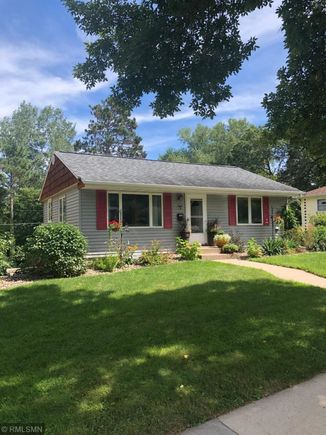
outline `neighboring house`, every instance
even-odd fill
[[[306,229],[309,223],[310,218],[318,212],[326,212],[326,186],[306,192],[301,199],[302,226]]]
[[[260,242],[265,238],[273,235],[273,218],[290,197],[301,195],[299,190],[236,167],[166,162],[72,153],[56,152],[52,159],[42,190],[40,198],[44,205],[44,222],[66,222],[76,225],[86,237],[88,241],[90,255],[105,254],[107,243],[107,223],[111,220],[119,220],[129,227],[125,237],[132,244],[137,244],[140,249],[149,247],[152,240],[159,240],[163,249],[175,250],[175,238],[180,234],[180,219],[185,218],[191,228],[190,241],[198,240],[204,245],[207,241],[207,222],[217,219],[220,226],[227,232],[237,232],[244,241],[254,236]]]

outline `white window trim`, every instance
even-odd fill
[[[128,225],[128,227],[134,229],[138,229],[151,228],[160,229],[164,228],[164,215],[163,206],[164,208],[163,199],[163,193],[155,193],[133,192],[119,192],[107,191],[107,221],[109,221],[109,194],[118,194],[119,198],[119,221],[123,222],[122,201],[122,195],[126,194],[131,195],[141,195],[149,197],[149,226],[134,226]],[[153,208],[152,197],[154,196],[161,196],[161,218],[162,226],[153,226]]]
[[[263,226],[263,197],[257,196],[246,196],[240,195],[236,197],[236,217],[237,225],[242,226],[249,226],[247,225],[254,226]],[[238,198],[246,198],[248,202],[248,223],[239,223],[238,218]],[[261,223],[252,223],[252,216],[251,203],[251,199],[260,199],[261,203]]]
[[[59,207],[58,214],[59,215],[58,217],[59,219],[57,220],[61,223],[65,223],[66,221],[67,215],[67,209],[66,212],[66,216],[63,216],[63,219],[61,219],[61,200],[65,200],[66,204],[64,205],[67,207],[66,197],[65,195],[58,197],[58,209]],[[64,208],[63,211],[64,213]]]
[[[47,222],[50,223],[53,221],[53,203],[52,198],[49,198],[47,202]]]

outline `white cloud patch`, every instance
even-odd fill
[[[281,0],[275,0],[270,8],[270,5],[260,9],[257,9],[253,12],[245,16],[240,18],[240,32],[241,36],[244,40],[248,40],[250,37],[254,36],[258,38],[258,45],[260,42],[267,44],[272,42],[278,39],[282,38],[282,33],[281,29],[282,23],[281,19],[277,16],[276,11],[280,4],[281,4]]]
[[[78,80],[72,77],[72,73],[65,75],[59,73],[61,67],[67,68],[71,61],[67,53],[63,54],[52,50],[46,50],[38,46],[31,44],[10,45],[4,42],[0,42],[0,56],[1,60],[0,67],[0,117],[10,115],[17,107],[24,100],[38,106],[53,105],[58,106],[62,106],[87,92],[84,84]],[[115,78],[112,74],[108,74],[108,82],[101,83],[91,90],[93,92],[113,82]]]
[[[138,124],[154,122],[161,121],[159,122],[170,121],[177,121],[185,119],[194,118],[195,116],[192,110],[191,109],[187,109],[176,113],[174,116],[169,116],[165,118],[162,118],[162,119],[158,117],[153,115],[153,113],[149,111],[145,113],[134,113],[133,115],[136,120]]]

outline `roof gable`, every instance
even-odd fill
[[[40,200],[43,201],[47,198],[56,194],[70,186],[77,184],[79,180],[67,167],[58,156],[54,155],[51,160],[51,162],[41,191]]]

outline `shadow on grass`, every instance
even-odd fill
[[[66,281],[43,282],[30,287],[15,288],[0,297],[0,339],[1,347],[0,390],[0,421],[45,422],[49,433],[65,433],[154,434],[175,432],[310,376],[326,368],[325,316],[326,290],[283,282],[266,278],[251,280],[210,280],[194,285],[148,293],[142,292],[124,293],[115,291],[112,284],[102,291],[90,290],[92,279],[86,289],[76,280],[72,291],[63,290]]]

